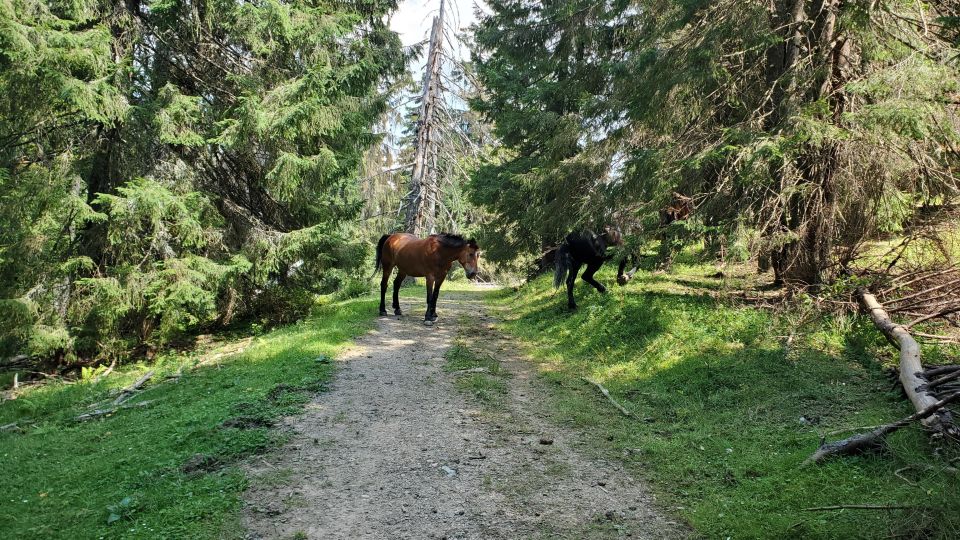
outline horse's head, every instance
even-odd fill
[[[609,246],[618,246],[623,244],[621,230],[617,227],[608,225],[604,227],[604,232],[603,236]]]
[[[473,279],[477,275],[479,268],[479,248],[475,240],[469,239],[461,249],[457,257],[458,262],[463,266],[468,279]]]

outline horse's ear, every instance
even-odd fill
[[[467,242],[470,247],[476,249],[480,248],[475,240],[476,239],[469,239]]]

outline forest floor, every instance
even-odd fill
[[[302,415],[289,417],[283,425],[292,435],[287,445],[250,463],[253,484],[246,494],[244,521],[253,538],[672,538],[686,536],[685,527],[661,513],[642,480],[633,477],[619,462],[598,456],[590,434],[557,425],[549,420],[547,392],[533,364],[519,357],[519,347],[495,329],[495,320],[482,298],[490,292],[461,287],[441,293],[438,309],[441,319],[431,327],[422,323],[423,300],[403,297],[404,316],[380,317],[376,329],[361,337],[339,360],[331,390],[318,394]]]

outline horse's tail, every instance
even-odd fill
[[[569,244],[568,245],[565,241],[558,249],[555,256],[554,288],[559,288],[564,282],[572,263]]]
[[[373,274],[372,273],[371,278],[381,269],[382,255],[383,247],[388,238],[392,235],[390,234],[385,234],[379,239],[376,250],[375,263]]]

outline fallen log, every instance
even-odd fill
[[[30,356],[21,354],[6,359],[0,360],[0,370],[14,370],[29,367],[32,365],[31,358]]]
[[[833,456],[856,454],[879,443],[885,436],[898,430],[918,420],[922,420],[931,416],[948,404],[960,400],[960,392],[955,392],[934,403],[923,410],[895,422],[880,426],[868,432],[855,435],[843,440],[826,443],[822,443],[815,453],[805,460],[802,467],[812,463],[819,463]]]
[[[931,411],[923,419],[923,424],[932,430],[953,435],[960,435],[950,412],[939,407],[931,409],[938,401],[936,396],[927,389],[923,388],[924,382],[918,374],[924,372],[920,359],[920,347],[904,326],[893,321],[874,295],[862,288],[858,290],[861,304],[869,314],[875,326],[894,344],[899,348],[899,378],[905,392],[917,411]]]
[[[603,385],[596,381],[589,378],[582,378],[587,382],[597,387],[602,394],[622,413],[626,416],[632,417],[631,413],[615,400],[612,397],[607,389]]]

